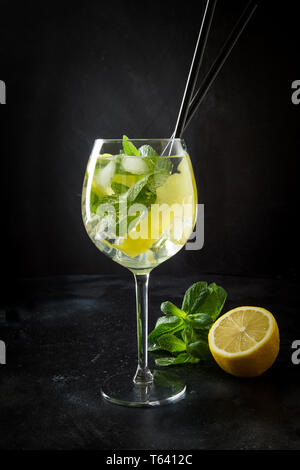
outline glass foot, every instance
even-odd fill
[[[136,407],[152,407],[172,403],[184,397],[186,389],[185,385],[178,377],[171,373],[167,373],[164,371],[155,371],[154,375],[154,379],[152,383],[147,385],[135,384],[131,375],[125,373],[116,375],[110,378],[104,382],[101,392],[104,399],[112,403],[125,406]]]

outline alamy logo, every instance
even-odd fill
[[[202,249],[204,245],[204,204],[197,204],[198,211],[196,225],[194,230],[190,236],[185,246],[186,251],[187,250],[194,250],[194,251]]]
[[[291,100],[294,105],[298,105],[300,102],[300,80],[294,80],[291,86],[292,90],[294,90],[291,96]]]
[[[292,349],[294,349],[296,350],[292,353],[291,360],[294,365],[298,365],[300,362],[300,340],[294,340],[291,346]]]
[[[0,104],[6,104],[6,86],[4,81],[0,80]]]
[[[4,341],[0,340],[0,364],[6,364],[6,346]]]
[[[129,238],[133,241],[140,240],[140,244],[144,240],[152,241],[154,249],[157,251],[168,241],[179,247],[186,245],[186,250],[200,250],[204,244],[204,204],[197,204],[197,210],[193,203],[180,204],[152,203],[150,213],[146,205],[139,203],[132,204],[128,208],[127,199],[120,198],[114,204],[110,203],[103,203],[98,206],[95,214],[88,213],[89,222],[93,230],[93,237],[96,242],[103,242],[104,240],[113,246],[119,239],[123,242]],[[197,213],[197,217],[195,230],[192,231],[195,221],[195,213]]]

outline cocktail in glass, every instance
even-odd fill
[[[121,265],[128,268],[134,274],[136,290],[138,359],[136,374],[132,377],[127,371],[107,379],[102,388],[104,398],[114,403],[130,406],[153,406],[174,401],[185,394],[185,386],[179,382],[159,384],[154,380],[148,365],[148,350],[147,346],[148,328],[148,284],[150,272],[154,268],[174,255],[183,247],[193,231],[197,214],[197,191],[191,162],[184,141],[180,139],[144,139],[130,140],[126,136],[122,139],[97,139],[88,162],[82,193],[82,214],[85,227],[90,238],[100,251]]]

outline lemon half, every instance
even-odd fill
[[[210,350],[214,358],[220,367],[227,372],[233,375],[241,377],[253,377],[258,376],[271,367],[277,357],[279,350],[279,331],[277,323],[272,314],[264,308],[258,307],[243,306],[231,310],[219,318],[210,329],[208,337]]]

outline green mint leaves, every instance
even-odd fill
[[[135,156],[140,156],[140,152],[139,151],[129,139],[127,136],[123,135],[123,148],[124,152],[126,155]]]
[[[137,203],[144,206],[145,211],[150,210],[151,205],[155,203],[157,197],[156,190],[165,183],[172,171],[173,165],[170,158],[159,156],[157,152],[149,145],[144,145],[137,149],[130,139],[124,135],[122,143],[123,149],[119,155],[115,155],[113,160],[107,159],[99,159],[96,164],[95,175],[101,176],[101,172],[105,171],[106,166],[114,162],[114,171],[107,183],[114,194],[101,196],[93,186],[91,192],[90,206],[92,212],[103,218],[107,218],[108,222],[115,221],[115,228],[110,233],[115,232],[116,236],[125,235],[133,224],[138,222],[141,216],[145,216],[142,213],[138,216],[130,216],[124,217],[124,212],[121,211],[121,206],[126,208],[127,213],[132,205]],[[114,175],[129,175],[134,177],[135,183],[130,186],[114,181]],[[111,205],[115,216],[113,219],[111,213],[105,216],[105,211],[107,211],[107,205]],[[97,187],[97,181],[95,183]]]
[[[210,357],[210,353],[208,345],[208,333],[211,326],[220,314],[225,302],[227,295],[226,291],[214,283],[198,282],[190,286],[185,293],[181,309],[176,306],[171,302],[167,301],[161,304],[161,309],[164,315],[157,320],[155,328],[148,336],[149,346],[149,351],[156,352],[160,352],[164,351],[170,354],[163,356],[155,358],[156,365],[165,366],[189,363],[197,363]]]
[[[158,155],[156,151],[149,145],[144,145],[139,148],[139,155],[145,157],[157,157]]]
[[[126,155],[131,156],[139,156],[144,158],[142,159],[146,162],[150,172],[159,173],[163,172],[167,174],[171,173],[173,166],[171,159],[166,156],[162,157],[149,145],[142,145],[138,150],[134,145],[127,136],[123,135],[123,150]]]
[[[199,282],[192,285],[186,292],[183,301],[182,305],[182,309],[190,314],[194,314],[199,312],[209,314],[213,321],[218,317],[225,302],[227,296],[226,291],[222,288],[213,283],[209,285],[205,282]]]
[[[159,349],[156,347],[158,344],[158,338],[167,333],[170,334],[170,333],[174,334],[176,332],[183,330],[184,326],[184,322],[179,318],[175,316],[169,315],[164,316],[166,317],[161,317],[157,320],[155,329],[152,331],[148,337],[149,342],[152,343],[152,348]],[[151,351],[151,344],[149,347]]]
[[[115,194],[120,195],[126,193],[129,189],[129,187],[125,185],[116,182],[112,182],[111,184],[111,188],[114,192]]]

